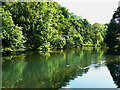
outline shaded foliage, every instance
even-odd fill
[[[109,26],[108,24],[108,28],[106,36],[105,41],[107,45],[110,49],[115,48],[120,48],[120,8],[119,6],[113,15],[113,18],[111,20]]]

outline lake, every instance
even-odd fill
[[[2,70],[2,87],[9,88],[116,88],[120,87],[120,55],[114,54],[107,54],[107,53],[106,49],[94,48],[83,48],[83,49],[59,51],[55,51],[50,53],[48,52],[27,52],[19,54],[5,55],[3,55]]]

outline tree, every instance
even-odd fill
[[[19,28],[22,33],[21,33],[25,39],[26,42],[24,43],[23,41],[25,48],[26,46],[26,50],[43,50],[56,49],[60,49],[70,47],[74,47],[74,48],[82,46],[82,44],[98,44],[102,43],[104,35],[104,26],[102,25],[97,24],[93,25],[94,26],[98,28],[92,28],[92,25],[89,23],[88,20],[82,18],[72,13],[69,13],[67,9],[65,7],[61,7],[57,2],[10,2],[12,3],[3,2],[3,6],[2,7],[4,8],[5,12],[7,11],[11,13],[11,17],[13,21],[13,23],[16,27],[17,29]],[[6,21],[8,21],[7,18]],[[6,41],[4,40],[3,40],[4,42]]]
[[[93,34],[92,36],[93,44],[104,44],[104,36],[106,31],[105,27],[106,29],[106,26],[102,24],[96,23],[95,22],[92,26],[92,30]]]
[[[105,40],[107,45],[109,48],[113,48],[120,47],[120,7],[118,7],[118,8],[115,12],[112,19],[111,20],[110,25],[109,23],[108,29]]]
[[[15,26],[13,19],[12,18],[12,14],[8,11],[4,11],[4,10],[3,8],[2,15],[2,42],[3,44],[2,45],[4,50],[5,47],[6,51],[8,47],[10,49],[8,50],[13,49],[17,49],[24,48],[24,45],[23,45],[25,42],[24,37],[22,32],[22,28],[17,26],[16,24]]]

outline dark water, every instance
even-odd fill
[[[19,55],[17,55],[3,56],[2,73],[2,87],[11,88],[115,88],[120,87],[120,56],[115,54],[113,55],[105,54],[105,50],[101,50],[100,48],[94,49],[96,48],[84,48],[81,50],[68,50],[59,52],[59,51],[54,52],[50,53],[36,52],[27,52],[23,54]]]

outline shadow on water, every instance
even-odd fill
[[[99,62],[106,60],[104,59],[108,57],[106,56],[104,56],[104,50],[99,49],[101,48],[96,49],[92,48],[84,48],[81,50],[67,50],[63,52],[54,52],[50,53],[46,52],[47,53],[39,52],[32,52],[28,54],[15,55],[7,56],[3,57],[3,63],[2,68],[3,66],[3,71],[2,75],[3,80],[2,85],[3,83],[3,87],[10,88],[61,88],[62,86],[66,86],[70,80],[74,80],[77,76],[81,76],[81,77],[89,71],[91,65],[92,65],[96,68],[100,67],[102,64]],[[111,73],[114,73],[110,75],[114,76],[112,77],[114,78],[116,74],[113,74],[116,72],[113,70],[119,70],[119,68],[117,69],[112,69],[114,68],[114,64],[107,63],[107,66]],[[118,81],[116,84],[118,85],[119,83]],[[115,80],[117,79],[114,79],[115,83],[116,81]]]

